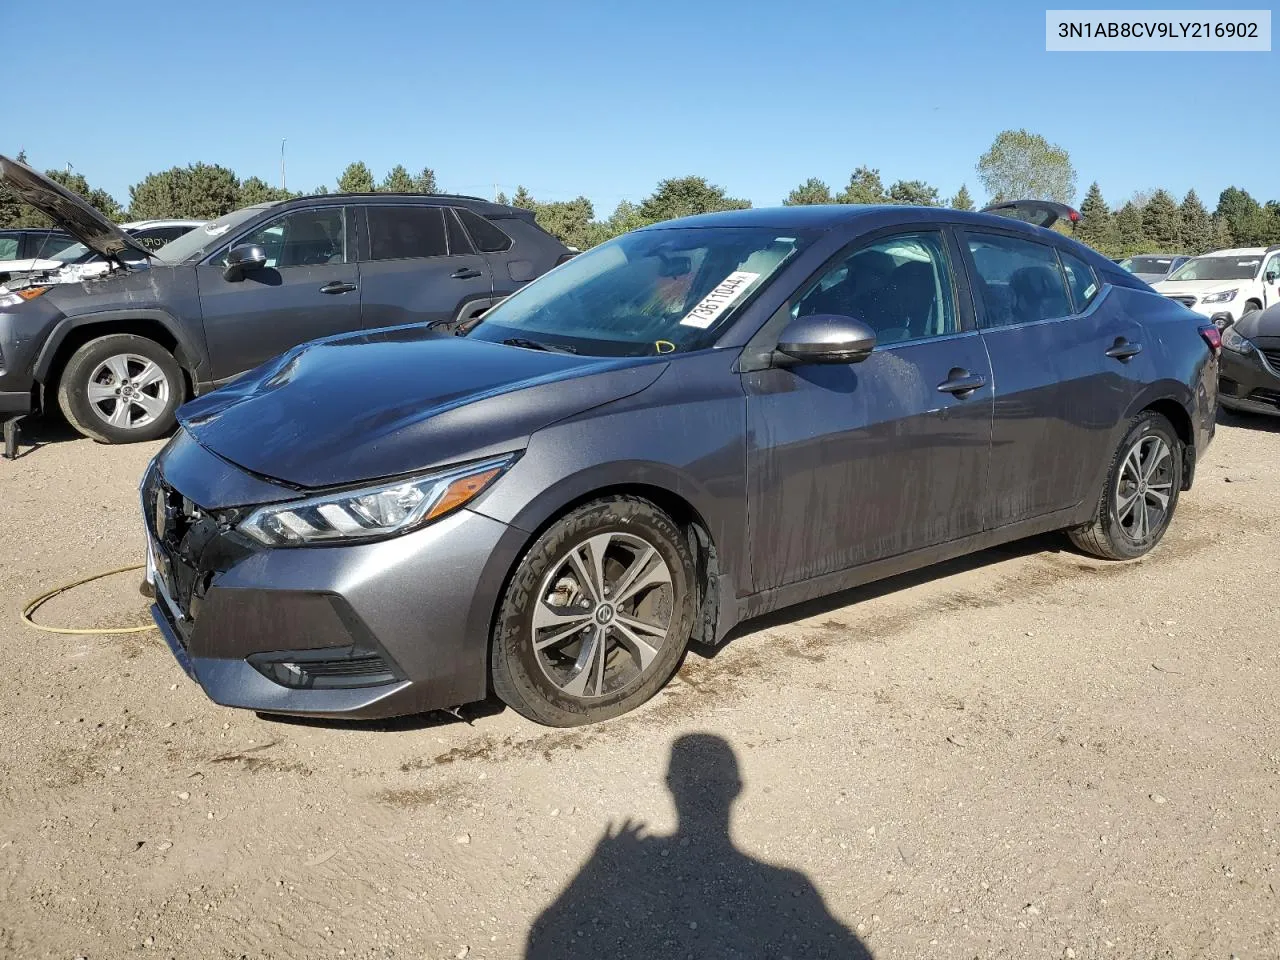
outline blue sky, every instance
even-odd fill
[[[1240,185],[1261,199],[1280,198],[1280,53],[1046,53],[1043,4],[1016,2],[757,3],[687,0],[442,3],[393,0],[126,5],[76,0],[64,4],[41,41],[8,44],[2,153],[24,150],[38,168],[67,164],[127,204],[128,186],[148,172],[202,160],[278,183],[281,138],[285,138],[289,187],[330,186],[347,162],[364,159],[379,177],[394,164],[434,168],[443,189],[486,195],[523,183],[541,200],[587,195],[605,217],[621,198],[640,200],[663,177],[700,174],[758,205],[774,205],[802,180],[816,175],[838,189],[860,163],[879,168],[885,181],[923,178],[949,196],[963,182],[982,200],[973,165],[1001,129],[1026,127],[1069,149],[1083,189],[1095,178],[1112,204],[1148,187],[1195,188],[1211,208],[1223,186]]]

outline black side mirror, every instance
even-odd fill
[[[1265,282],[1270,283],[1275,283],[1280,277],[1280,273],[1272,272],[1268,272],[1265,276]]]
[[[267,258],[264,248],[255,244],[244,244],[233,248],[229,251],[223,274],[224,278],[229,281],[236,281],[241,280],[246,272],[266,268]]]
[[[871,354],[876,344],[876,333],[862,321],[846,316],[827,314],[814,314],[792,320],[780,335],[775,354],[775,365],[792,365],[797,363],[846,364],[861,362]]]

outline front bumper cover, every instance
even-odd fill
[[[1225,348],[1221,354],[1219,384],[1219,404],[1232,410],[1280,416],[1280,366],[1271,362],[1255,345],[1249,352],[1243,354]]]
[[[179,664],[219,704],[272,713],[358,719],[389,717],[460,705],[485,698],[488,692],[488,647],[492,618],[506,577],[528,534],[464,508],[410,534],[376,542],[321,547],[265,548],[245,539],[169,481],[201,467],[206,488],[255,488],[255,502],[268,502],[266,486],[187,440],[172,442],[149,469],[140,490],[150,552],[148,568],[157,595],[151,613]],[[279,486],[273,499],[287,500],[297,492]],[[209,476],[215,464],[223,476]]]

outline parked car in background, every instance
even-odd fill
[[[1280,416],[1280,303],[1260,312],[1253,311],[1223,331],[1219,397],[1222,405],[1230,410]]]
[[[1155,283],[1163,279],[1173,271],[1192,258],[1186,255],[1158,254],[1150,254],[1126,257],[1119,260],[1119,265],[1147,283]]]
[[[110,271],[112,264],[107,258],[77,241],[59,252],[57,266],[29,272],[26,276],[37,277],[40,283],[65,283],[81,281]],[[154,251],[205,223],[207,221],[171,219],[142,221],[120,224],[120,229],[126,233],[143,248]],[[134,255],[131,259],[138,261],[144,259],[138,251],[133,251]]]
[[[498,697],[531,720],[563,727],[619,715],[653,695],[671,676],[691,639],[716,644],[742,619],[1019,537],[1066,528],[1079,549],[1114,560],[1143,556],[1160,541],[1215,429],[1218,329],[1061,233],[1001,216],[925,207],[833,205],[732,211],[655,224],[579,254],[449,337],[420,325],[329,338],[291,350],[230,385],[183,407],[180,430],[148,468],[141,486],[156,621],[178,661],[217,703],[277,713],[376,718]],[[1035,201],[1021,206],[1047,226],[1066,208]]]
[[[1228,249],[1193,258],[1173,272],[1167,279],[1153,284],[1154,289],[1211,319],[1220,328],[1226,327],[1252,312],[1262,310],[1280,301],[1280,244],[1267,247]]]
[[[59,268],[64,262],[57,255],[77,242],[74,237],[62,230],[34,228],[14,228],[0,230],[0,284],[14,277],[25,275],[34,271]]]
[[[470,197],[411,194],[334,194],[256,205],[223,216],[152,251],[77,197],[25,165],[0,156],[0,172],[20,198],[59,221],[89,249],[118,268],[79,284],[51,284],[32,279],[12,283],[0,302],[0,416],[57,404],[79,432],[106,443],[153,439],[173,429],[175,408],[190,394],[203,394],[299,343],[346,331],[431,320],[456,327],[570,256],[566,246],[536,225],[531,212]]]

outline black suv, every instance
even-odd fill
[[[464,196],[404,194],[320,195],[244,208],[212,221],[151,253],[75,195],[22,164],[0,156],[0,171],[13,190],[115,265],[112,273],[81,283],[42,286],[39,275],[12,283],[0,299],[0,419],[49,406],[54,396],[69,422],[85,436],[112,443],[158,438],[174,427],[174,411],[189,395],[207,392],[297,344],[337,333],[420,322],[454,325],[467,321],[573,254],[561,242],[538,227],[529,211]]]

